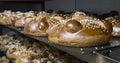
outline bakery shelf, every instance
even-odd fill
[[[98,56],[98,58],[101,58],[96,60],[100,63],[101,61],[99,60],[102,60],[102,62],[107,63],[120,63],[120,46],[115,46],[117,47],[108,48],[100,50],[97,50],[96,53]],[[108,60],[109,60],[109,61],[108,62]]]
[[[56,48],[67,53],[76,57],[82,60],[86,61],[90,63],[96,63],[95,59],[96,59],[98,55],[94,54],[95,51],[98,50],[109,48],[113,47],[118,46],[120,45],[120,38],[119,37],[115,38],[117,37],[111,39],[110,43],[111,42],[112,43],[104,45],[95,47],[84,47],[86,48],[80,47],[69,47],[57,45],[50,42],[49,41],[47,37],[47,36],[42,37],[38,37],[25,34],[24,31],[21,30],[21,27],[20,29],[13,26],[8,26],[1,24],[0,25],[0,26],[8,28],[14,31],[26,36],[27,37],[37,40],[42,43],[48,44],[48,45]]]

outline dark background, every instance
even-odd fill
[[[97,14],[105,13],[110,11],[115,10],[120,12],[120,0],[44,0],[46,1],[45,4],[45,9],[46,11],[50,9],[57,10],[62,10],[68,12],[73,12],[77,10],[82,10],[92,12],[99,13]],[[0,1],[0,11],[7,10],[19,11],[17,10],[22,11],[28,11],[30,10],[41,11],[41,4],[42,3],[38,2],[42,0],[1,0]],[[19,1],[16,3],[11,3],[11,1]],[[23,3],[20,1],[24,1]],[[5,2],[6,1],[8,3],[5,3]],[[2,1],[4,1],[4,2],[1,2]]]

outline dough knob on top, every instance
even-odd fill
[[[82,29],[82,27],[81,23],[75,20],[72,20],[68,21],[65,25],[65,30],[67,30],[67,32],[74,33],[75,33]]]

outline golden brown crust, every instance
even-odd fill
[[[10,11],[11,10],[6,11],[6,9],[4,12],[0,13],[0,23],[1,23],[5,25],[12,25],[13,23],[13,18],[15,13]]]
[[[24,27],[24,30],[26,34],[37,36],[46,36],[47,35],[46,30],[48,29],[49,25],[47,21],[47,20],[49,17],[49,13],[44,12],[40,12],[37,14],[38,15],[34,17],[34,19],[26,23]]]
[[[7,57],[10,58],[15,58],[13,59],[20,57],[12,53],[15,51],[11,52],[8,50],[6,54]]]
[[[78,21],[82,19],[88,18],[92,18],[88,16],[83,12],[75,11],[77,12],[73,13],[72,18],[71,16],[72,20],[78,20]]]
[[[16,20],[15,21],[14,25],[16,26],[14,27],[24,27],[25,22],[24,18],[25,20],[25,17],[21,17],[23,18],[20,18]]]
[[[8,35],[2,35],[4,36],[0,36],[0,41],[1,49],[5,51],[9,49],[9,46],[6,46],[10,44],[13,39],[13,37],[9,37]]]
[[[18,58],[26,53],[24,52],[27,51],[25,47],[21,46],[15,46],[14,44],[14,48],[12,45],[7,51],[6,56],[9,58],[14,58],[14,59]]]
[[[74,61],[74,57],[67,55],[69,54],[63,53],[59,53],[61,52],[51,47],[41,44],[39,44],[36,42],[31,41],[27,39],[21,40],[21,37],[19,36],[13,39],[12,38],[12,42],[10,39],[11,42],[7,41],[4,41],[10,43],[5,46],[9,46],[9,50],[8,48],[6,55],[8,58],[12,58],[15,59],[15,63],[54,63],[52,62],[56,63],[60,62],[61,63],[68,63],[72,62],[75,63]],[[0,35],[0,41],[3,40],[3,41],[7,39],[4,39],[9,37],[10,36],[5,36],[7,35],[1,37]],[[1,58],[0,61],[1,63]],[[3,43],[2,41],[1,43]],[[7,63],[6,61],[5,63]]]
[[[66,22],[68,23],[71,22],[70,24],[74,25],[72,26],[76,28],[73,28],[75,29],[68,27],[65,26],[68,24],[56,25],[52,27],[48,30],[47,29],[48,35],[48,37],[51,42],[54,43],[62,45],[71,46],[75,46],[79,47],[79,46],[83,47],[88,46],[94,46],[101,45],[107,43],[108,43],[108,41],[110,37],[111,31],[112,33],[112,28],[111,24],[105,21],[101,21],[96,19],[82,19],[82,20],[74,22],[72,22],[76,20]],[[71,33],[71,30],[74,31],[74,30],[76,31]],[[81,23],[83,25],[80,25]],[[70,33],[69,31],[70,28]],[[80,24],[78,24],[79,22]],[[67,28],[69,29],[66,29]]]
[[[53,43],[60,45],[68,46],[79,47],[85,47],[96,46],[108,43],[108,42],[110,38],[109,34],[108,36],[104,35],[98,35],[96,36],[86,36],[88,37],[84,36],[76,37],[72,38],[68,38],[64,37],[66,38],[62,37],[63,38],[59,37],[61,38],[55,37],[49,37],[49,40]]]
[[[0,63],[10,63],[10,60],[4,56],[2,57],[0,57]]]
[[[120,17],[118,16],[114,16],[116,17],[109,17],[104,20],[106,20],[110,22],[110,24],[111,22],[113,26],[113,30],[112,35],[115,36],[120,36]]]
[[[30,21],[30,22],[25,24],[24,29],[25,33],[28,34],[36,36],[46,36],[47,35],[46,31],[49,26],[45,19],[40,19],[42,20],[37,21],[39,20]]]
[[[77,21],[75,20],[72,20],[68,21],[65,25],[65,29],[67,32],[74,33],[82,29],[82,25]]]
[[[24,27],[25,23],[27,23],[35,18],[35,13],[32,11],[28,11],[30,12],[24,12],[26,13],[20,12],[16,12],[16,14],[14,18],[15,18],[14,21],[15,28],[16,27]]]

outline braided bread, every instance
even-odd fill
[[[61,45],[70,46],[74,46],[79,47],[79,46],[83,47],[88,46],[95,46],[103,44],[108,43],[108,41],[110,37],[112,31],[112,27],[111,23],[107,22],[108,21],[103,21],[96,19],[88,18],[88,19],[86,18],[84,19],[82,19],[78,21],[77,20],[73,20],[67,21],[61,24],[56,25],[52,27],[47,30],[49,40],[53,43]]]

